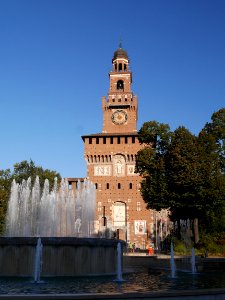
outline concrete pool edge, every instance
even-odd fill
[[[82,299],[93,300],[97,299],[101,300],[105,299],[116,300],[123,299],[142,300],[146,299],[155,300],[180,300],[178,299],[187,300],[225,300],[225,289],[205,289],[203,290],[190,290],[168,291],[160,292],[160,291],[145,293],[140,292],[120,293],[105,293],[69,294],[8,294],[0,295],[1,300],[8,299],[6,300],[24,299],[28,300],[32,299],[39,300],[43,299],[48,300],[52,299],[61,300],[70,300],[74,299],[75,300]]]

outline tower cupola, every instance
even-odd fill
[[[128,66],[129,60],[127,53],[122,47],[122,43],[120,43],[119,48],[115,51],[112,59],[113,69],[114,72],[126,72],[128,70]]]

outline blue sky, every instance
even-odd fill
[[[182,124],[196,135],[210,118],[213,112],[225,106],[225,0],[219,0],[91,0],[0,0],[0,169],[12,168],[14,163],[32,159],[36,164],[60,172],[63,177],[82,177],[86,175],[86,165],[83,155],[83,144],[81,136],[85,134],[102,132],[101,96],[107,95],[109,84],[108,72],[111,68],[111,60],[114,52],[119,46],[120,36],[123,41],[123,47],[128,53],[133,74],[132,90],[138,96],[139,104],[138,129],[146,121],[154,120],[169,124],[173,130]]]

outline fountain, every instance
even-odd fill
[[[49,183],[47,179],[45,181],[42,195],[38,177],[37,176],[32,188],[31,185],[31,177],[27,181],[23,180],[22,184],[17,184],[14,179],[12,183],[10,200],[9,201],[6,219],[6,237],[35,237],[40,237],[89,237],[93,235],[94,231],[95,207],[96,200],[95,197],[95,185],[86,179],[82,185],[79,181],[75,191],[69,189],[67,180],[63,179],[59,187],[58,187],[56,178],[52,191],[49,191]]]
[[[193,247],[191,250],[191,266],[192,274],[196,274],[196,268],[195,255],[195,251]]]
[[[40,281],[41,272],[42,264],[42,250],[43,246],[41,242],[41,238],[38,238],[36,249],[35,257],[34,274],[34,281],[35,283],[39,283]]]
[[[115,281],[118,282],[122,282],[124,281],[122,277],[122,249],[120,241],[117,245],[117,276]]]
[[[52,191],[49,190],[49,183],[47,179],[41,192],[38,176],[32,188],[30,178],[20,184],[13,181],[11,189],[11,194],[8,206],[6,222],[6,230],[5,237],[0,237],[0,276],[32,276],[37,283],[40,279],[40,276],[80,276],[104,274],[116,274],[117,256],[117,245],[118,241],[110,239],[98,239],[94,229],[95,219],[95,185],[88,181],[78,182],[76,191],[69,189],[67,180],[62,180],[59,188],[56,179]]]
[[[175,278],[176,277],[175,275],[176,269],[174,255],[174,250],[172,240],[171,242],[171,248],[170,246],[171,250],[170,264],[171,272],[171,278]]]
[[[93,208],[91,204],[95,205],[95,201],[91,200],[95,195],[93,186],[86,181],[83,186],[79,183],[77,191],[73,192],[67,188],[67,182],[63,180],[58,191],[57,182],[50,193],[47,180],[41,196],[38,178],[36,180],[32,189],[30,180],[23,182],[21,186],[13,182],[11,197],[9,203],[7,219],[7,237],[0,238],[0,276],[4,276],[0,283],[0,293],[7,293],[10,299],[10,293],[41,294],[35,297],[42,300],[44,294],[62,293],[66,294],[89,293],[101,293],[114,292],[118,296],[118,286],[120,286],[120,293],[130,293],[133,299],[135,288],[139,299],[138,292],[142,291],[152,299],[152,290],[161,291],[162,298],[158,294],[157,299],[166,299],[170,288],[169,296],[173,295],[174,299],[180,299],[181,294],[185,296],[186,291],[180,293],[174,290],[182,288],[188,289],[188,296],[193,295],[193,300],[196,294],[196,282],[193,283],[193,292],[189,292],[193,277],[199,279],[201,274],[187,278],[179,280],[182,275],[176,271],[173,246],[171,242],[171,257],[167,259],[171,267],[171,277],[166,270],[162,278],[161,271],[149,276],[149,272],[141,271],[137,274],[131,273],[122,275],[122,241],[96,238],[94,230]],[[45,285],[32,284],[28,279],[10,280],[14,276],[32,277],[35,283],[41,282],[40,278],[44,278]],[[138,266],[142,260],[145,267],[147,262],[152,263],[155,258],[140,256]],[[84,280],[82,276],[91,275],[103,275],[112,275],[117,277],[115,281],[110,277],[103,276],[98,278],[92,276]],[[221,277],[212,287],[225,287],[225,282],[220,284],[225,276]],[[192,249],[192,269],[194,273],[195,259],[194,252]],[[198,295],[208,297],[207,292],[200,291]],[[207,287],[212,285],[212,281],[208,281],[202,286]],[[138,257],[134,257],[136,267]],[[205,281],[205,273],[201,280]],[[162,283],[163,279],[164,293],[162,289]],[[224,295],[224,290],[219,294]],[[215,290],[215,294],[220,293]],[[71,276],[70,280],[66,279]]]

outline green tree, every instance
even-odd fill
[[[43,187],[45,179],[49,179],[50,188],[52,188],[54,184],[54,178],[57,177],[58,179],[62,179],[59,173],[48,169],[44,169],[40,166],[36,166],[34,162],[31,159],[30,162],[26,161],[27,160],[21,162],[14,165],[14,171],[12,175],[12,178],[16,180],[17,184],[22,182],[22,180],[27,180],[30,176],[31,178],[31,183],[33,184],[35,180],[36,176],[39,176],[39,180],[41,187]]]
[[[204,162],[201,158],[202,154],[199,145],[197,137],[189,132],[185,127],[179,127],[174,131],[167,159],[168,179],[170,202],[170,209],[172,213],[172,219],[177,220],[183,219],[184,220],[189,219],[193,221],[193,226],[195,241],[196,244],[199,240],[198,221],[205,204],[201,200],[200,193],[201,195],[201,187],[203,180],[200,170]]]
[[[136,162],[136,171],[142,175],[141,192],[144,200],[147,204],[147,208],[159,210],[166,208],[170,209],[172,220],[187,219],[193,220],[195,237],[195,242],[199,241],[198,230],[198,220],[200,220],[201,227],[209,216],[215,219],[215,211],[224,211],[225,184],[224,179],[224,161],[225,111],[222,109],[212,115],[212,122],[207,124],[198,137],[192,134],[184,127],[179,127],[172,133],[167,124],[161,124],[155,121],[144,123],[139,133],[139,139],[140,143],[145,144],[144,148],[138,152]]]
[[[0,232],[2,232],[4,227],[5,214],[6,214],[8,199],[9,199],[11,182],[11,173],[9,169],[5,170],[0,170]]]
[[[199,140],[201,144],[202,149],[202,153],[204,153],[204,159],[207,163],[202,171],[205,179],[204,182],[204,187],[202,190],[202,198],[206,201],[206,206],[203,212],[205,213],[202,218],[202,223],[204,223],[204,231],[208,234],[214,233],[218,232],[222,239],[225,235],[225,109],[223,108],[218,111],[214,113],[211,118],[211,122],[207,123],[202,130],[199,135]],[[208,204],[208,203],[210,203],[210,208]]]
[[[159,123],[155,121],[151,121],[143,124],[143,125],[139,132],[139,139],[140,143],[145,144],[145,148],[141,150],[137,153],[136,162],[136,172],[140,173],[143,177],[141,185],[141,190],[142,196],[144,200],[147,204],[147,208],[158,210],[165,208],[168,208],[168,184],[166,164],[166,158],[171,140],[171,132],[169,126],[166,124]]]

